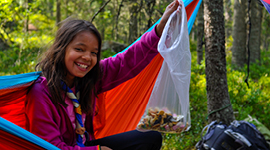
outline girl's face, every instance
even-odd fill
[[[95,35],[89,31],[81,31],[83,32],[79,32],[69,44],[66,49],[65,56],[65,65],[68,72],[66,80],[67,80],[69,85],[72,85],[75,77],[79,77],[81,78],[83,77],[96,65],[97,61],[98,45],[98,41]]]

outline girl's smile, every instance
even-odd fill
[[[90,66],[89,65],[85,65],[80,63],[75,63],[79,66],[79,68],[86,69]]]
[[[68,85],[72,85],[75,77],[79,77],[81,78],[83,77],[96,65],[97,61],[98,45],[98,41],[95,35],[89,31],[81,31],[83,32],[79,32],[69,44],[66,49],[65,56],[65,65],[68,72],[66,80],[68,81]]]

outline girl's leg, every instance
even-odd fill
[[[132,130],[132,131],[122,133],[110,136],[95,140],[87,142],[85,145],[87,146],[91,146],[96,145],[106,146],[114,150],[160,150],[160,149],[162,145],[162,137],[160,133],[156,131],[151,131],[141,132],[136,130]]]

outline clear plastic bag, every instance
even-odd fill
[[[188,33],[186,12],[184,6],[183,2],[180,0],[180,4],[182,4],[182,8],[178,12],[176,11],[171,15],[164,29],[160,40],[158,46],[158,50],[161,55],[164,59],[163,63],[155,84],[144,114],[139,123],[137,129],[143,129],[156,130],[161,132],[174,133],[180,133],[185,130],[188,130],[190,126],[189,96],[190,75],[191,71],[191,56],[189,46],[189,37]]]

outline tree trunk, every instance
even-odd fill
[[[203,15],[204,17],[203,8],[204,10],[203,2],[202,2],[198,12],[197,19],[197,64],[201,64],[201,62],[203,59],[203,44],[204,40],[203,42],[204,34],[204,20]]]
[[[256,63],[256,61],[260,62],[260,49],[261,37],[260,39],[261,31],[262,13],[262,8],[256,1],[252,0],[250,5],[251,13],[251,29],[249,45],[250,51],[250,62],[252,63]]]
[[[54,15],[54,9],[53,11],[54,3],[52,0],[49,0],[47,3],[48,7],[47,8],[50,15],[50,18],[53,18],[54,17],[53,13]]]
[[[152,21],[152,16],[154,11],[154,7],[156,3],[156,0],[148,0],[144,1],[146,2],[146,11],[149,17],[147,25],[147,29],[149,29],[153,24],[152,23],[153,19]]]
[[[115,38],[113,39],[117,40],[119,37],[118,29],[119,17],[121,12],[121,8],[125,5],[123,5],[124,0],[121,0],[121,2],[118,9],[116,18],[115,29]]]
[[[28,0],[26,0],[24,4],[24,7],[26,11],[26,14],[24,22],[24,32],[27,33],[28,31],[29,17],[29,6],[28,2],[29,4]]]
[[[246,62],[246,41],[247,37],[246,30],[246,21],[245,23],[246,15],[246,4],[248,1],[239,0],[235,0],[234,2],[234,6],[233,31],[232,35],[233,37],[232,56],[232,63],[234,67],[238,69],[238,68],[243,67]]]
[[[2,51],[6,49],[7,47],[8,49],[8,46],[5,41],[6,41],[3,35],[0,33],[0,51]]]
[[[234,120],[233,110],[230,101],[228,90],[226,71],[226,64],[225,41],[225,31],[224,27],[223,4],[223,0],[205,0],[204,2],[205,38],[205,58],[206,68],[205,68],[207,87],[206,85],[208,104],[208,111],[209,115],[208,120],[210,122],[215,120],[223,122],[227,124]]]
[[[61,20],[61,0],[57,0],[57,2],[56,0],[57,4],[56,17],[56,23],[59,27],[59,23]]]
[[[129,34],[128,43],[131,43],[135,41],[137,37],[137,27],[138,29],[137,22],[137,15],[136,11],[133,11],[137,9],[137,5],[133,5],[130,10],[130,14],[129,29]]]
[[[262,9],[264,10],[263,13],[263,18],[264,18],[262,23],[263,23],[262,29],[263,35],[262,34],[263,49],[266,49],[264,50],[269,51],[269,45],[270,29],[270,19],[269,14],[266,9]]]
[[[131,1],[130,15],[129,28],[129,35],[128,42],[129,44],[135,41],[138,37],[138,27],[137,18],[138,14],[141,9],[142,4],[142,0],[140,4],[140,5],[136,2],[138,1],[133,2]]]
[[[68,18],[69,16],[68,8],[69,0],[65,0],[65,17]]]
[[[225,8],[224,11],[225,9],[225,39],[229,38],[231,36],[232,28],[232,19],[233,13],[231,7],[232,3],[231,0],[225,0],[224,4]]]

